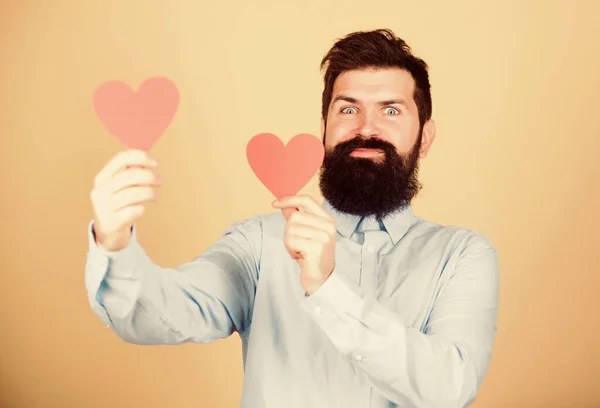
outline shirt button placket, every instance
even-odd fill
[[[362,260],[362,266],[363,286],[370,294],[375,290],[375,277],[377,265],[377,255],[375,246],[372,244],[374,237],[374,231],[366,231],[364,237]]]

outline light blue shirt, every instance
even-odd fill
[[[88,226],[89,249],[85,271],[85,282],[93,312],[124,341],[137,344],[155,344],[208,343],[237,333],[241,337],[244,374],[241,408],[367,408],[401,407],[406,408],[451,408],[468,406],[475,398],[489,366],[497,324],[499,275],[496,249],[481,233],[462,227],[440,225],[414,215],[411,207],[380,220],[339,213],[325,200],[323,206],[333,217],[337,225],[336,264],[334,271],[321,287],[310,296],[306,296],[300,281],[300,266],[288,255],[283,242],[285,220],[280,212],[256,215],[233,223],[215,243],[194,259],[175,268],[163,268],[154,263],[137,241],[135,225],[129,245],[120,251],[106,252],[95,244],[92,221]],[[202,399],[201,383],[197,398]]]

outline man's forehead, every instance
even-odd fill
[[[400,97],[411,101],[414,87],[414,81],[410,73],[404,70],[396,69],[370,69],[368,70],[357,70],[347,71],[339,75],[334,84],[333,91],[333,98],[340,94],[358,99],[389,99]]]

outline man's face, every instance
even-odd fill
[[[420,188],[417,177],[419,157],[424,157],[431,142],[432,126],[427,126],[424,141],[419,130],[418,110],[413,98],[414,80],[407,71],[397,69],[349,71],[340,75],[335,82],[326,124],[322,127],[326,153],[320,175],[320,186],[323,196],[339,211],[357,215],[374,215],[382,217],[409,204]]]

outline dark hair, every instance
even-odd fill
[[[324,89],[322,95],[322,117],[326,121],[329,107],[332,97],[334,83],[338,76],[344,72],[351,70],[375,68],[399,68],[408,71],[415,81],[415,88],[413,96],[418,110],[421,131],[425,122],[431,118],[432,112],[432,103],[428,70],[427,64],[421,59],[413,55],[410,48],[405,41],[399,38],[389,29],[379,29],[371,31],[360,31],[349,34],[336,42],[323,59],[320,65],[321,70],[327,67],[324,78]]]

